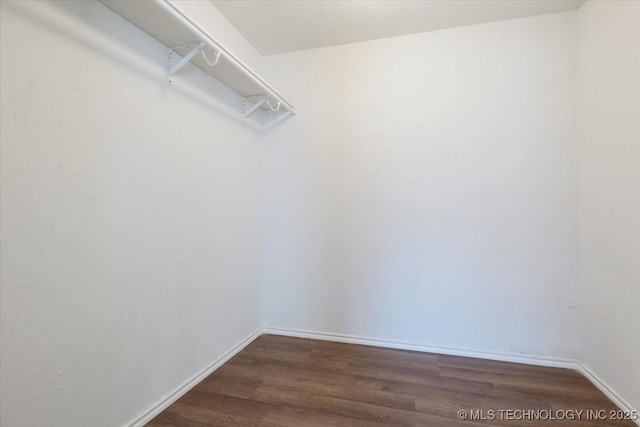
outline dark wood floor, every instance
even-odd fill
[[[632,421],[586,420],[586,411],[579,420],[525,421],[522,413],[499,412],[506,410],[533,410],[529,414],[547,414],[557,417],[563,415],[558,410],[605,410],[608,419],[609,411],[618,409],[607,398],[579,373],[567,370],[476,359],[269,335],[263,335],[168,408],[147,425],[156,427],[165,426],[343,426],[350,427],[386,425],[395,426],[571,426],[635,426]],[[486,420],[460,420],[457,414],[461,410],[483,416]],[[604,413],[592,411],[591,418]]]

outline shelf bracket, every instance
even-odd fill
[[[263,104],[268,101],[267,100],[267,96],[263,96],[259,101],[252,105],[249,109],[245,111],[243,117],[245,118],[249,116],[251,114]]]
[[[199,44],[182,58],[182,59],[168,70],[168,74],[169,78],[183,67],[187,63],[191,61],[206,45],[206,42],[202,42]],[[172,54],[170,51],[170,55]]]

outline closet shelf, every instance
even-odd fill
[[[171,84],[174,75],[187,63],[192,63],[245,98],[242,117],[246,117],[259,109],[281,111],[271,124],[279,122],[289,115],[295,114],[294,107],[287,100],[250,68],[186,14],[168,0],[135,1],[131,0],[99,0],[105,5],[150,35],[169,47],[169,62],[167,68],[168,80]]]

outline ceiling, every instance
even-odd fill
[[[231,23],[264,55],[281,53],[423,32],[446,28],[573,10],[579,8],[585,0],[256,0],[234,1],[212,0],[212,2]]]

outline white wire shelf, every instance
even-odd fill
[[[167,70],[169,83],[184,65],[190,62],[245,98],[243,118],[260,109],[266,110],[281,111],[280,116],[273,121],[279,123],[285,116],[296,114],[293,105],[289,102],[255,72],[214,38],[209,32],[194,21],[169,0],[99,0],[105,5],[168,47],[170,60]]]

